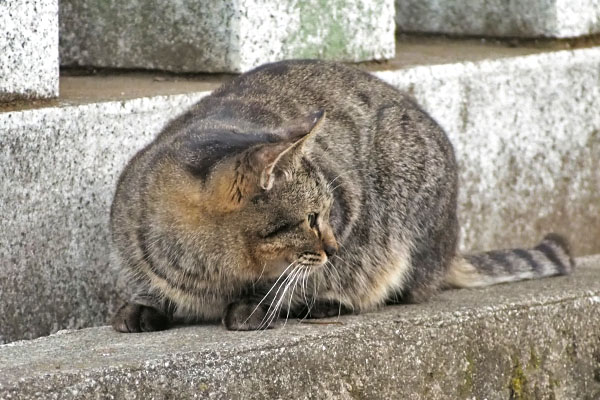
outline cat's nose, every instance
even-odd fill
[[[337,246],[333,246],[328,244],[324,244],[324,250],[327,256],[328,257],[332,257],[336,253],[338,249]]]

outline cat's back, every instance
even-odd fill
[[[290,60],[265,65],[257,68],[225,84],[205,100],[208,103],[217,99],[241,99],[248,104],[255,103],[264,105],[275,113],[280,113],[286,116],[290,113],[294,114],[311,106],[319,106],[331,112],[340,112],[344,110],[364,111],[374,107],[385,101],[402,101],[402,95],[392,87],[364,71],[340,63],[317,60]]]
[[[201,131],[203,127],[233,125],[240,133],[276,129],[286,122],[318,110],[325,110],[327,114],[325,129],[317,138],[318,145],[325,149],[335,147],[334,151],[342,156],[370,158],[373,152],[379,153],[379,145],[387,146],[383,143],[372,143],[375,137],[387,142],[385,134],[393,132],[396,137],[393,141],[398,141],[397,133],[401,132],[405,139],[413,137],[429,138],[441,143],[445,140],[445,135],[439,128],[408,96],[371,74],[354,67],[335,62],[316,60],[289,60],[264,65],[239,76],[223,85],[198,103],[161,134],[160,138],[165,139],[177,135],[189,136]],[[397,129],[400,124],[406,125],[407,129]],[[382,159],[382,164],[390,161]],[[389,129],[388,124],[396,125]]]
[[[318,109],[326,110],[327,116],[323,131],[316,137],[316,147],[326,151],[330,160],[346,168],[358,168],[376,170],[378,175],[387,174],[391,176],[408,173],[419,179],[414,169],[424,170],[434,175],[439,175],[455,168],[455,161],[452,147],[446,135],[436,122],[407,95],[373,75],[357,68],[334,62],[318,60],[289,60],[261,66],[227,83],[199,103],[193,112],[196,118],[243,119],[262,126],[275,128],[284,122]],[[395,168],[401,161],[409,170]]]

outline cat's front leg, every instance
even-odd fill
[[[256,283],[248,287],[240,294],[238,298],[228,304],[222,318],[223,325],[229,330],[236,330],[245,331],[271,329],[275,327],[277,321],[280,315],[280,306],[284,303],[275,301],[279,292],[277,282],[264,281],[264,282]]]
[[[308,306],[304,305],[294,310],[293,315],[298,318],[303,319],[315,319],[335,317],[352,313],[352,309],[345,306],[339,302],[331,300],[325,300],[321,299],[316,301]]]
[[[166,311],[159,301],[155,300],[154,297],[147,295],[137,295],[129,302],[125,304],[119,309],[111,320],[111,324],[116,331],[125,333],[148,332],[164,330],[169,328],[172,324],[172,319]]]
[[[261,303],[251,297],[238,300],[231,303],[227,306],[222,322],[228,330],[236,330],[245,331],[269,329],[274,328],[276,322],[279,317],[275,310],[269,310],[269,306]]]
[[[114,329],[119,332],[129,333],[158,331],[167,329],[171,326],[170,319],[163,313],[155,308],[144,305],[133,303],[127,303],[120,308],[113,318],[111,322]]]

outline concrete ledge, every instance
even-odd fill
[[[101,67],[158,69],[181,72],[215,71],[242,72],[267,62],[293,58],[320,58],[344,61],[360,61],[392,58],[394,54],[394,0],[341,0],[323,6],[322,2],[316,0],[300,1],[215,0],[198,2],[194,0],[185,0],[176,2],[128,0],[124,1],[62,0],[60,12],[60,43],[61,65],[97,66]]]
[[[302,324],[292,320],[284,328],[263,332],[226,332],[219,326],[184,327],[152,334],[117,334],[107,327],[62,332],[49,337],[0,346],[0,397],[5,399],[178,398],[250,399],[281,398],[346,399],[350,398],[453,399],[480,398],[495,399],[600,398],[600,256],[578,259],[579,269],[571,276],[498,286],[480,290],[446,291],[427,304],[391,306],[377,313],[323,320],[318,324]]]
[[[520,38],[539,37],[570,38],[600,33],[600,3],[596,0],[537,0],[515,1],[491,0],[493,1],[461,0],[438,1],[434,0],[396,0],[396,21],[398,30],[406,32],[419,32],[442,33],[458,35],[495,36],[522,37]]]
[[[108,260],[108,214],[116,179],[127,160],[156,134],[165,123],[205,95],[216,83],[150,75],[145,78],[63,78],[62,91],[71,96],[27,110],[0,111],[0,215],[4,216],[0,233],[0,342],[34,338],[66,328],[78,328],[103,324],[119,300],[116,274]],[[461,168],[460,213],[463,251],[532,244],[548,231],[562,231],[571,239],[578,254],[600,253],[600,115],[596,109],[600,101],[600,48],[521,55],[524,49],[503,49],[502,58],[491,56],[501,52],[487,47],[476,57],[460,60],[455,55],[469,53],[462,44],[444,46],[454,54],[448,59],[440,58],[439,43],[428,59],[422,47],[400,58],[410,60],[409,66],[392,63],[393,70],[376,72],[380,77],[409,92],[441,123],[454,143]],[[77,88],[67,85],[66,81],[79,82]]]
[[[58,96],[58,0],[12,0],[0,2],[0,102],[14,101],[20,99],[49,98]]]

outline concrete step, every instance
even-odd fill
[[[396,0],[396,21],[399,32],[423,32],[478,36],[501,36],[525,38],[537,37],[570,38],[600,33],[600,5],[597,0],[541,0],[509,1],[496,0],[488,1],[468,1],[452,0],[448,1],[428,0]]]
[[[456,148],[461,170],[459,209],[462,228],[462,250],[532,245],[546,231],[561,231],[570,237],[578,254],[600,253],[600,115],[596,110],[600,100],[600,47],[561,51],[533,48],[513,48],[476,41],[435,40],[398,44],[398,58],[387,63],[362,65],[387,81],[413,94],[447,131]],[[0,342],[35,338],[65,328],[78,328],[103,324],[120,299],[116,273],[108,260],[108,214],[116,179],[128,159],[160,130],[161,126],[206,94],[227,76],[149,74],[133,73],[117,75],[73,76],[61,78],[61,97],[57,100],[0,108],[0,215],[2,219],[0,243]]]
[[[58,96],[58,78],[59,74],[58,59],[58,0],[12,0],[0,2],[0,103],[22,99],[49,98]]]
[[[242,72],[266,62],[294,58],[323,58],[344,61],[360,61],[392,58],[394,53],[394,0],[339,0],[326,6],[315,0],[298,2],[294,0],[272,1],[233,1],[217,0],[209,1],[181,0],[176,2],[127,0],[123,1],[62,0],[60,11],[60,45],[61,65],[95,66],[117,68],[134,68],[157,69],[182,72],[214,71]]]
[[[107,327],[61,332],[52,336],[0,346],[0,399],[186,399],[199,398],[222,399],[483,399],[598,399],[600,393],[600,256],[578,258],[578,270],[571,276],[497,286],[479,290],[456,290],[443,292],[427,304],[390,306],[376,313],[312,321],[290,321],[278,329],[260,332],[227,332],[220,326],[188,326],[157,333],[120,334]]]

